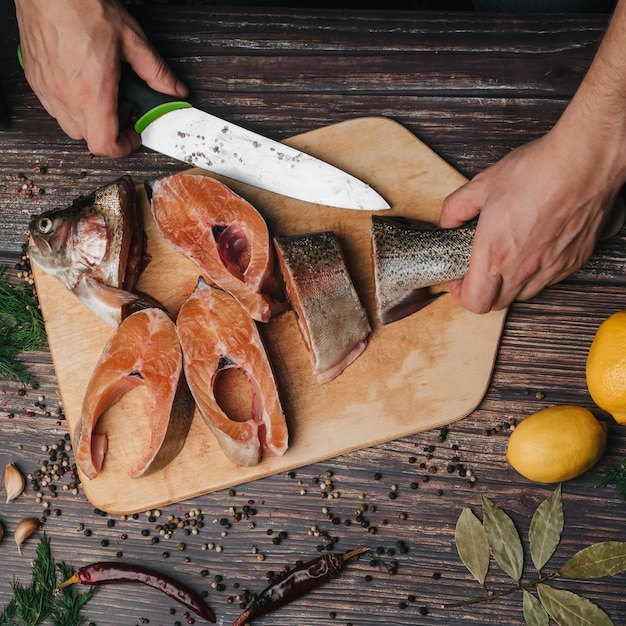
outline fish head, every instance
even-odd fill
[[[102,215],[85,210],[77,211],[70,207],[62,209],[54,209],[32,219],[29,227],[32,243],[28,250],[30,258],[46,271],[60,279],[72,291],[81,275],[94,271],[102,262],[107,252],[107,237],[105,220]]]
[[[28,250],[30,258],[48,273],[57,277],[72,292],[81,278],[87,277],[111,287],[132,289],[142,268],[141,259],[143,255],[143,231],[137,209],[134,187],[129,177],[125,176],[100,188],[88,195],[79,197],[70,205],[64,208],[53,209],[33,218],[29,226],[32,243]]]

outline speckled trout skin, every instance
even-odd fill
[[[340,243],[332,231],[300,236],[274,238],[279,264],[285,283],[288,298],[298,318],[299,326],[313,362],[313,373],[320,383],[328,382],[337,376],[362,353],[366,346],[371,329],[367,314],[360,301],[346,267]]]
[[[29,228],[33,244],[28,249],[29,258],[45,271],[54,276],[79,298],[88,308],[104,321],[116,327],[134,306],[142,308],[138,303],[142,297],[132,293],[139,275],[145,265],[144,252],[145,237],[136,200],[135,186],[129,176],[124,176],[84,196],[80,196],[68,207],[50,210],[32,219]]]
[[[377,314],[382,324],[387,324],[403,318],[421,309],[439,295],[431,293],[428,287],[465,276],[468,269],[471,250],[476,227],[475,222],[456,229],[440,229],[431,224],[403,218],[377,216],[373,215],[371,229],[377,308]]]

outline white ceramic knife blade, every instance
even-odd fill
[[[342,208],[376,211],[388,209],[389,205],[380,195],[367,184],[338,168],[298,150],[245,129],[212,115],[191,107],[172,110],[151,122],[141,133],[142,141],[145,146],[176,159],[250,185],[308,202]]]
[[[192,107],[188,102],[179,101],[154,91],[128,69],[121,74],[120,97],[132,103],[138,112],[135,128],[140,134],[144,146],[181,161],[272,192],[312,203],[341,208],[377,211],[389,209],[389,204],[371,187],[355,177],[332,165],[305,153]]]

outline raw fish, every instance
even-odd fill
[[[226,292],[210,285],[200,278],[194,291],[182,305],[176,323],[184,358],[184,368],[188,383],[204,421],[214,434],[226,456],[236,465],[249,466],[258,464],[263,456],[282,456],[288,448],[287,424],[282,409],[273,372],[255,322],[238,302]],[[249,382],[252,400],[250,417],[239,421],[230,417],[220,406],[216,397],[216,384],[220,375],[229,368],[236,368],[244,373]]]
[[[423,308],[441,294],[432,293],[428,288],[447,281],[463,277],[467,272],[475,230],[475,221],[456,229],[442,229],[428,223],[403,218],[372,215],[371,229],[377,309],[377,315],[382,324],[387,324],[403,318]]]
[[[373,215],[371,227],[377,306],[377,314],[382,324],[387,324],[412,314],[430,303],[443,292],[433,293],[427,288],[452,280],[463,278],[468,271],[472,247],[477,224],[477,218],[458,228],[442,229],[431,223],[402,217],[393,217]],[[626,205],[619,194],[599,238],[604,240],[617,234],[624,224],[626,213]]]
[[[136,312],[125,319],[112,335],[99,360],[86,389],[80,419],[75,428],[74,445],[76,462],[86,476],[92,479],[99,475],[107,447],[106,435],[94,433],[99,418],[127,392],[138,385],[145,385],[150,399],[150,410],[142,427],[148,426],[150,434],[150,444],[145,454],[130,467],[128,474],[132,479],[161,469],[174,459],[183,447],[194,413],[194,403],[183,375],[182,354],[174,323],[162,309],[152,308]]]
[[[274,237],[275,244],[288,298],[296,314],[301,332],[313,362],[313,372],[319,383],[325,383],[335,378],[362,353],[366,346],[371,329],[367,314],[360,301],[346,267],[340,243],[331,231],[307,235],[288,237]]]
[[[196,263],[208,281],[233,295],[255,320],[265,322],[278,310],[274,308],[275,301],[280,295],[273,275],[274,261],[268,229],[264,219],[253,206],[219,181],[199,174],[180,173],[145,183],[156,224],[165,238],[179,252]]]
[[[83,304],[105,322],[115,327],[133,310],[157,305],[150,297],[132,291],[148,259],[144,256],[145,236],[136,200],[135,187],[129,176],[124,176],[84,196],[79,197],[68,207],[48,211],[31,219],[30,232],[33,243],[28,249],[29,258],[48,273],[54,276],[81,300]]]

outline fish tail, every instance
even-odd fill
[[[405,317],[429,304],[436,295],[431,293],[428,288],[450,280],[462,278],[467,273],[475,229],[474,223],[455,229],[442,229],[405,219],[373,215],[371,230],[375,284],[378,316],[383,325]]]

